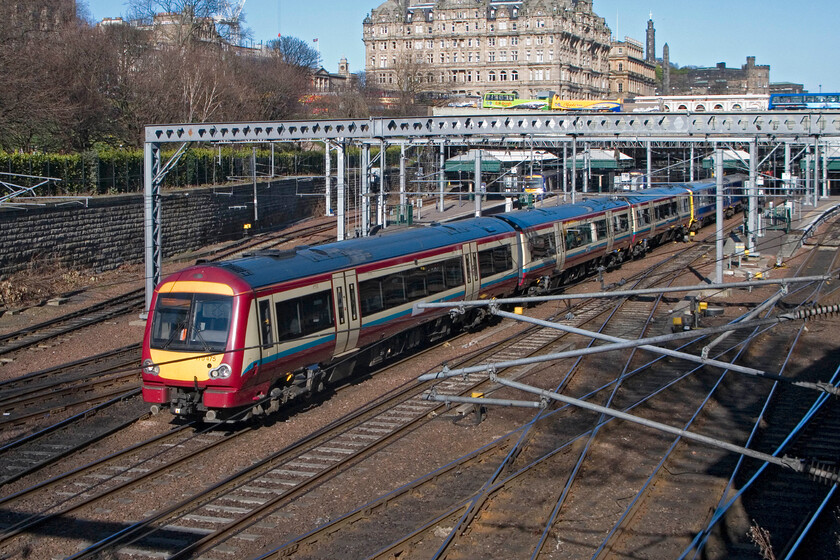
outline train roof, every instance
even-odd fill
[[[512,227],[499,219],[483,217],[446,224],[437,224],[426,227],[417,227],[395,231],[389,231],[368,237],[348,240],[310,247],[299,247],[290,251],[264,251],[215,265],[237,275],[254,289],[310,276],[348,269],[357,266],[473,241],[491,236],[513,233]]]
[[[627,203],[622,200],[611,198],[588,199],[574,204],[565,204],[558,206],[545,206],[540,208],[510,212],[499,215],[501,219],[509,222],[523,229],[537,227],[544,224],[561,220],[573,219],[592,214],[601,213],[610,210],[627,207]]]

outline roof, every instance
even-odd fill
[[[618,208],[623,208],[628,205],[625,201],[614,198],[594,198],[573,204],[566,204],[558,206],[546,206],[536,209],[516,211],[498,215],[498,217],[513,224],[522,229],[538,227],[544,224],[561,220],[574,219],[590,214],[595,214]]]
[[[438,249],[461,244],[490,236],[512,233],[513,229],[503,221],[493,218],[482,217],[454,223],[402,229],[373,236],[320,245],[316,247],[299,247],[292,251],[275,252],[269,251],[256,253],[250,256],[223,262],[215,265],[235,274],[255,289],[274,284],[378,262],[424,251]]]

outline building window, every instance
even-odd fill
[[[511,61],[518,61],[518,51],[511,51]]]
[[[500,81],[507,81],[507,72],[505,71],[500,71],[499,77],[500,79]]]
[[[623,63],[619,63],[618,66],[618,71],[621,72],[622,72],[624,68],[623,67]]]
[[[512,71],[511,72],[511,81],[517,81],[519,80],[519,76],[518,71],[514,70]]]
[[[621,93],[623,92],[623,83],[618,83],[618,92]]]
[[[499,56],[499,61],[503,62],[507,61],[507,51],[500,51]]]
[[[495,52],[493,51],[489,51],[488,54],[487,58],[488,62],[495,62]]]
[[[497,81],[496,80],[496,74],[494,71],[490,71],[488,74],[488,81],[493,82]]]
[[[517,37],[511,37],[510,42],[511,46],[517,46],[519,43],[519,38]]]

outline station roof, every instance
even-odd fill
[[[634,159],[631,157],[617,150],[592,149],[589,153],[590,166],[593,170],[628,169],[634,166]],[[574,159],[576,168],[581,169],[585,166],[586,154],[579,152]],[[566,167],[572,169],[572,158],[568,158],[566,162]]]
[[[558,157],[551,153],[543,150],[481,150],[481,171],[489,173],[499,173],[504,169],[508,169],[520,165],[526,165],[532,162],[542,164],[549,164],[560,161]],[[449,159],[445,163],[445,172],[475,172],[476,150],[470,150],[465,153]]]

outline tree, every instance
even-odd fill
[[[305,41],[295,37],[288,36],[284,36],[268,43],[269,50],[274,58],[279,58],[281,62],[294,67],[310,69],[317,69],[320,64],[320,54]]]
[[[415,106],[418,94],[432,90],[431,75],[431,66],[410,53],[405,53],[397,59],[394,68],[394,84],[399,97],[399,103],[398,110],[400,115],[408,115]]]
[[[129,18],[137,22],[141,22],[148,26],[152,26],[158,17],[167,19],[168,25],[155,26],[155,32],[166,34],[165,41],[180,48],[184,48],[192,42],[212,39],[214,35],[218,37],[215,27],[213,16],[222,12],[224,8],[224,0],[129,0]]]

